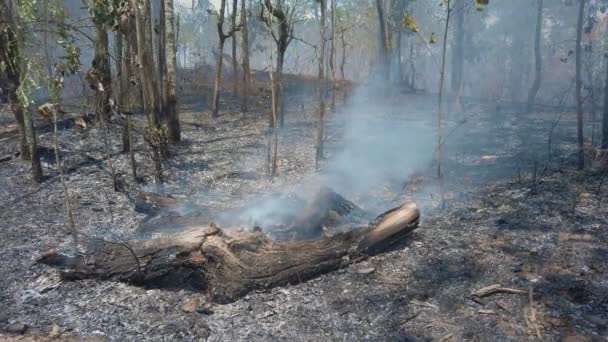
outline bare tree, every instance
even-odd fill
[[[576,97],[577,119],[578,154],[578,169],[583,170],[585,162],[583,146],[584,142],[583,133],[583,115],[582,80],[582,33],[584,17],[585,4],[586,0],[579,0],[578,17],[577,23],[576,53]]]
[[[111,71],[109,55],[109,42],[107,30],[107,26],[108,18],[100,13],[103,4],[87,0],[83,0],[90,12],[95,14],[91,17],[95,27],[94,58],[86,76],[88,82],[91,88],[95,90],[95,113],[98,120],[102,120],[109,121],[111,113],[110,99],[112,95]]]
[[[274,103],[275,109],[279,114],[280,126],[284,127],[285,105],[283,91],[283,83],[282,78],[285,53],[293,38],[294,21],[293,16],[295,12],[295,4],[291,9],[281,1],[276,4],[272,4],[271,0],[264,0],[264,4],[260,17],[269,29],[277,48],[277,64],[275,70],[275,85],[276,89],[274,90],[277,95],[277,101]],[[278,32],[275,33],[273,29],[273,18],[276,19],[278,26]],[[272,17],[264,15],[264,9],[271,13]],[[268,125],[273,128],[274,124],[272,117]]]
[[[384,79],[388,79],[390,71],[388,51],[387,38],[387,33],[386,20],[384,8],[383,0],[376,0],[376,7],[378,16],[379,26],[379,66],[380,74]]]
[[[164,17],[165,21],[165,33],[166,67],[166,83],[164,87],[166,102],[164,109],[167,121],[167,133],[168,137],[171,142],[179,142],[181,139],[181,131],[177,107],[176,86],[176,56],[174,22],[174,5],[173,0],[164,0],[164,5],[165,13]]]
[[[226,40],[234,35],[236,28],[232,28],[228,33],[224,33],[223,23],[224,25],[225,16],[226,0],[220,0],[220,6],[218,14],[217,12],[217,17],[218,45],[218,49],[216,53],[216,71],[214,81],[214,87],[212,101],[212,117],[217,118],[219,115],[219,102],[221,83],[221,73],[223,58],[223,53],[225,42]]]
[[[464,66],[464,57],[465,13],[466,5],[464,0],[456,0],[454,5],[455,13],[455,24],[453,49],[452,58],[452,68],[451,89],[453,97],[453,106],[452,111],[458,112],[462,112],[462,105]]]
[[[336,81],[336,20],[336,0],[331,0],[331,42],[330,57],[329,62],[330,66],[332,83],[331,90],[331,110],[335,112],[335,103]]]
[[[443,190],[443,180],[441,167],[442,165],[442,135],[443,113],[443,95],[444,89],[447,42],[450,21],[453,9],[451,6],[451,0],[446,0],[446,17],[444,29],[442,49],[442,55],[440,73],[440,80],[438,96],[437,123],[437,138],[436,153],[437,173],[437,177],[439,181],[440,193],[443,206],[444,191]]]
[[[241,0],[241,33],[242,43],[241,47],[242,61],[243,80],[242,84],[241,97],[241,112],[248,112],[248,104],[249,88],[250,78],[249,55],[249,44],[248,19],[248,15],[246,5],[247,0]]]
[[[22,85],[22,78],[25,66],[21,54],[21,42],[17,32],[14,29],[18,27],[18,19],[16,11],[16,3],[12,0],[8,0],[0,2],[0,52],[0,61],[4,66],[8,82],[8,95],[15,118],[19,127],[21,152],[22,158],[31,160],[32,172],[32,178],[37,182],[41,182],[43,178],[43,174],[37,149],[36,137],[28,101],[30,100],[19,96],[18,90]]]
[[[144,105],[144,110],[147,122],[147,131],[145,137],[152,150],[152,157],[155,167],[155,183],[158,191],[162,191],[162,175],[161,152],[162,139],[160,129],[158,110],[156,96],[156,85],[154,79],[154,73],[150,40],[150,33],[147,28],[151,19],[150,12],[150,0],[134,0],[135,4],[137,44],[139,73],[140,81],[143,89]]]
[[[238,96],[238,70],[237,51],[237,47],[236,34],[233,34],[231,40],[232,54],[233,88],[233,93]],[[237,29],[237,18],[238,4],[238,0],[233,0],[231,18],[232,30],[234,33]]]
[[[608,149],[608,68],[607,66],[607,70],[604,92],[604,99],[602,127],[602,139],[601,148],[604,149]]]
[[[317,171],[319,168],[319,161],[324,158],[324,125],[325,107],[324,92],[325,88],[324,69],[325,41],[325,27],[326,5],[326,0],[316,0],[320,8],[320,32],[318,58],[318,77],[317,94],[319,103],[317,127],[316,146],[316,156],[315,160]]]
[[[543,0],[537,0],[537,16],[534,43],[535,67],[535,77],[531,88],[528,95],[527,106],[527,112],[531,112],[533,108],[535,101],[536,96],[540,88],[542,79],[542,71],[541,36],[542,32],[543,16]]]

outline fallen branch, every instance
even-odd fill
[[[500,284],[494,284],[492,285],[486,286],[473,292],[472,294],[477,297],[481,298],[489,296],[495,294],[499,293],[522,294],[526,294],[528,291],[511,288],[502,287]]]

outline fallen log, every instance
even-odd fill
[[[366,226],[350,231],[314,240],[287,242],[271,240],[259,230],[244,232],[225,233],[213,224],[185,232],[147,240],[124,242],[92,241],[84,254],[66,255],[53,250],[36,257],[37,261],[60,269],[63,279],[74,280],[89,278],[127,282],[148,287],[190,287],[207,293],[214,302],[221,303],[231,302],[252,290],[265,289],[290,283],[298,283],[357,261],[367,255],[379,253],[417,227],[419,219],[419,211],[414,203],[408,203],[383,214]]]

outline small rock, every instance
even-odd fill
[[[23,334],[27,331],[29,327],[27,324],[19,323],[8,324],[7,330],[9,333],[16,334]]]
[[[180,307],[183,312],[187,313],[191,313],[195,312],[200,303],[200,301],[199,300],[195,298],[190,298],[192,299],[187,299]]]
[[[48,338],[56,339],[60,337],[61,335],[61,331],[60,327],[56,324],[53,324],[51,328],[48,336],[50,337]]]

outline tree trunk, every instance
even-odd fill
[[[176,85],[177,76],[176,75],[176,56],[174,27],[174,5],[173,0],[163,0],[164,2],[165,15],[163,16],[166,21],[165,25],[165,36],[166,60],[166,83],[164,88],[166,101],[165,114],[166,114],[168,131],[167,131],[169,140],[174,143],[181,141],[181,132],[179,118],[177,108]]]
[[[166,39],[166,30],[167,20],[165,16],[167,11],[165,7],[167,2],[164,0],[159,0],[159,16],[158,33],[158,66],[160,77],[158,84],[159,86],[159,91],[158,91],[160,103],[159,108],[163,121],[168,123],[169,119],[167,109],[166,110],[168,92],[166,88],[168,83],[167,56],[167,51],[168,49]]]
[[[582,33],[584,17],[585,0],[579,0],[579,8],[577,25],[576,52],[576,97],[577,119],[578,154],[578,169],[580,170],[584,169],[584,164],[585,164],[583,147],[584,143],[583,130],[583,115],[582,80]]]
[[[238,97],[238,72],[237,51],[237,47],[236,34],[233,34],[231,40],[232,54],[233,88],[233,94]],[[232,32],[236,32],[237,28],[236,17],[237,19],[238,4],[238,0],[233,0],[232,7],[231,20],[232,28]]]
[[[212,117],[215,118],[219,117],[219,102],[221,82],[221,73],[223,54],[224,40],[220,37],[216,59],[216,71],[214,79],[214,87],[212,99]]]
[[[537,18],[535,36],[534,46],[535,62],[535,77],[531,88],[529,92],[527,103],[527,112],[531,112],[535,103],[535,99],[538,92],[540,88],[542,79],[542,65],[541,42],[542,27],[543,15],[543,0],[537,0],[538,2]]]
[[[326,0],[317,0],[320,5],[320,34],[318,64],[318,78],[317,93],[319,104],[316,143],[316,156],[315,160],[316,164],[316,169],[319,170],[318,162],[324,158],[324,125],[325,107],[324,94],[325,90],[324,67],[325,43],[325,24]]]
[[[279,242],[271,240],[259,231],[230,234],[211,224],[206,228],[198,228],[185,232],[144,241],[121,242],[92,241],[86,254],[75,256],[63,255],[54,250],[42,254],[36,261],[62,269],[62,277],[66,280],[94,278],[127,282],[145,286],[188,286],[197,288],[209,295],[214,302],[221,303],[231,302],[253,290],[261,290],[292,283],[298,283],[346,266],[364,258],[368,255],[381,252],[416,228],[419,220],[419,211],[412,202],[382,214],[368,226],[320,239],[290,242]]]
[[[95,22],[95,54],[91,68],[87,74],[87,79],[92,89],[96,90],[95,101],[95,109],[97,120],[102,120],[109,121],[111,113],[110,99],[111,97],[111,73],[109,57],[109,49],[108,34],[102,22]]]
[[[241,112],[248,112],[248,105],[249,87],[250,77],[249,54],[249,34],[248,32],[246,0],[241,0],[241,32],[242,44],[241,48],[242,60],[243,80],[241,94]]]
[[[331,0],[331,46],[329,64],[330,64],[332,84],[331,89],[331,111],[333,112],[335,111],[336,73],[336,29],[335,25],[336,17],[336,0]]]
[[[218,42],[218,49],[216,59],[216,71],[214,81],[214,88],[212,98],[212,110],[211,114],[213,118],[219,117],[219,102],[221,82],[221,72],[223,57],[223,52],[225,40],[231,36],[225,35],[223,29],[223,24],[225,17],[225,12],[226,0],[221,0],[218,18],[217,21],[217,28],[219,41]]]
[[[451,88],[453,99],[453,105],[451,111],[456,112],[462,112],[462,105],[464,66],[464,46],[465,28],[464,24],[465,20],[465,13],[466,5],[464,0],[456,0],[455,9],[455,40],[453,45],[452,62],[452,71]]]
[[[344,70],[346,62],[346,48],[347,46],[345,40],[344,31],[345,31],[343,27],[341,29],[341,35],[342,51],[341,62],[340,66],[341,78],[343,80],[345,80],[345,74]]]
[[[0,61],[3,62],[8,81],[8,95],[20,133],[20,146],[23,159],[30,159],[32,168],[32,178],[37,182],[42,182],[43,175],[37,148],[36,138],[31,114],[28,108],[30,103],[24,103],[18,95],[18,88],[20,87],[23,68],[26,67],[23,62],[20,52],[21,43],[15,29],[18,21],[15,4],[11,0],[0,3],[0,52]]]
[[[442,53],[438,98],[437,123],[437,137],[436,152],[437,174],[442,205],[443,205],[444,194],[443,189],[442,164],[442,134],[443,112],[443,98],[445,75],[445,69],[449,26],[452,13],[451,5],[451,1],[447,0],[446,5],[446,18],[443,38]]]
[[[601,148],[604,149],[608,149],[608,65],[606,68],[606,73],[607,71],[606,77],[604,93],[603,119],[602,128],[602,141]]]
[[[402,30],[398,30],[395,39],[395,49],[396,53],[395,60],[396,58],[397,78],[396,84],[401,85],[403,81],[403,77],[402,56]]]
[[[150,26],[148,20],[150,20],[150,5],[149,0],[143,0],[143,6],[137,6],[136,15],[136,25],[138,52],[138,59],[140,82],[142,84],[144,101],[144,110],[147,121],[147,132],[145,136],[148,143],[152,151],[152,159],[155,166],[155,183],[158,191],[161,192],[163,187],[162,170],[160,147],[161,143],[159,133],[159,119],[156,96],[157,87],[154,81],[154,70],[150,43],[151,41],[148,28]]]
[[[378,65],[381,77],[384,80],[388,79],[389,75],[389,68],[387,40],[386,24],[386,20],[384,11],[383,0],[376,0],[376,7],[378,16],[379,26],[379,65]]]

